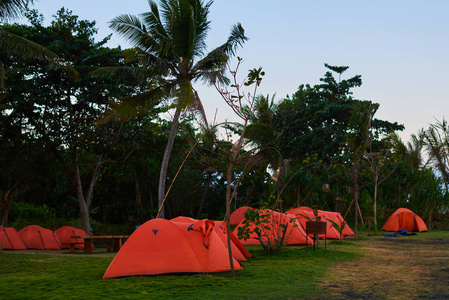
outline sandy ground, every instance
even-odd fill
[[[389,238],[385,237],[376,237],[363,241],[356,241],[369,253],[357,260],[335,266],[327,279],[321,284],[321,288],[332,298],[337,299],[449,299],[449,239],[426,239],[416,240],[406,237]]]

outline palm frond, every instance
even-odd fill
[[[149,111],[155,109],[166,99],[167,91],[167,86],[158,86],[148,91],[128,98],[122,99],[120,103],[110,103],[112,109],[106,113],[102,118],[97,121],[97,124],[102,124],[111,121],[129,120],[137,117],[148,112]]]
[[[120,81],[123,79],[131,78],[136,79],[139,81],[145,81],[148,77],[145,69],[143,68],[132,67],[122,66],[113,66],[111,67],[102,67],[93,71],[89,73],[90,76],[95,77],[110,77],[115,76]]]
[[[245,41],[249,40],[245,35],[244,29],[240,23],[237,23],[231,27],[231,33],[226,42],[222,45],[219,48],[223,51],[228,55],[230,56],[234,56],[235,55],[235,51],[237,50],[239,46],[241,47]]]
[[[17,18],[21,16],[23,12],[27,10],[30,4],[33,4],[33,0],[1,0],[0,3],[0,20],[2,21],[6,21]]]
[[[62,70],[66,73],[74,77],[78,77],[79,75],[75,68],[56,54],[48,49],[38,44],[27,39],[17,35],[0,29],[0,48],[4,49],[8,53],[12,54],[17,55],[22,58],[29,59],[38,59],[38,60],[50,63],[54,67]]]
[[[120,35],[127,39],[134,46],[142,47],[142,41],[145,41],[148,34],[145,26],[137,16],[126,14],[115,17],[109,23],[109,27]]]

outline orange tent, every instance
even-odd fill
[[[230,224],[233,225],[237,225],[245,218],[244,213],[249,209],[254,209],[248,206],[242,206],[234,211],[230,216]]]
[[[23,228],[19,231],[19,234],[29,249],[50,250],[61,250],[59,238],[56,236],[52,230],[43,228],[43,227],[36,225],[30,225]]]
[[[0,226],[0,244],[2,244],[4,249],[17,250],[23,250],[28,248],[18,233],[14,228],[10,227],[4,227]]]
[[[305,216],[306,216],[312,220],[315,220],[316,218],[312,210],[302,210],[298,209],[300,210],[290,210],[290,213],[296,217],[304,230],[305,233],[306,229],[306,223],[308,220]],[[321,217],[321,221],[325,222],[327,223],[326,236],[324,234],[320,234],[317,236],[321,239],[324,239],[326,237],[326,239],[341,239],[340,235],[336,229],[332,226],[332,223],[327,220],[323,215],[319,216]]]
[[[248,260],[245,258],[251,258],[252,256],[250,253],[237,238],[233,233],[231,230],[230,235],[230,236],[232,243],[232,248],[233,253],[238,252],[242,253],[243,256],[245,261]],[[222,238],[224,244],[227,245],[226,223],[225,221],[215,221],[216,225],[216,227],[214,227],[217,231],[222,232],[222,233],[218,235]],[[236,257],[236,259],[240,261],[240,259]]]
[[[226,248],[227,248],[227,243],[226,226],[225,226],[223,221],[214,221],[215,223],[214,230],[221,239]],[[239,261],[247,261],[247,259],[241,249],[236,244],[232,239],[231,242],[232,253],[235,259]],[[198,220],[189,217],[179,216],[170,220],[173,222],[183,222],[192,224],[196,222],[198,222]],[[243,250],[244,248],[242,244]],[[238,239],[237,242],[239,243]]]
[[[153,275],[171,273],[199,273],[219,272],[231,270],[228,251],[218,235],[213,229],[214,221],[202,220],[192,224],[184,222],[175,222],[159,218],[148,221],[135,230],[117,254],[104,274],[103,278],[109,278],[140,275]],[[241,265],[234,259],[233,263],[236,270],[242,270]]]
[[[76,228],[72,226],[64,226],[55,230],[55,234],[59,239],[61,243],[61,248],[66,249],[66,248],[70,248],[70,244],[63,244],[66,243],[81,243],[75,245],[75,248],[80,249],[84,249],[84,239],[71,238],[73,237],[71,236],[85,236],[87,235],[85,231],[81,229]]]
[[[387,231],[397,231],[401,229],[405,229],[409,232],[416,231],[420,232],[423,231],[427,231],[427,228],[423,220],[417,215],[410,210],[406,208],[399,208],[390,216],[382,228],[382,230]]]
[[[296,219],[294,215],[287,214],[269,210],[259,210],[259,214],[264,213],[269,213],[270,215],[268,221],[267,228],[261,228],[261,234],[263,241],[272,241],[280,239],[283,230],[283,226],[288,224],[288,228],[286,233],[284,242],[288,245],[303,245],[311,243],[310,241],[306,242],[306,234],[301,225]],[[250,235],[250,238],[245,241],[244,239],[240,239],[240,242],[244,245],[260,245],[260,243],[255,232]],[[234,235],[238,236],[238,228],[243,226],[243,219],[238,226],[233,230]],[[253,223],[250,228],[252,229],[257,226]]]
[[[331,220],[339,225],[344,221],[346,224],[342,232],[343,236],[352,236],[356,235],[346,222],[341,214],[337,212],[333,212],[321,210],[317,210],[318,216],[320,216],[322,221],[327,220],[325,221]],[[313,220],[315,216],[312,209],[307,207],[299,207],[297,208],[293,208],[287,211],[287,212],[298,216],[300,214],[306,214],[303,212],[307,212],[307,215]],[[328,222],[328,228],[327,232],[331,240],[336,235],[339,237],[336,239],[340,239],[340,234],[337,229],[332,226],[332,223]],[[300,219],[302,224],[305,226],[306,220]]]

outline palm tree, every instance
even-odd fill
[[[171,104],[168,108],[175,108],[174,114],[168,141],[163,157],[160,174],[158,194],[159,217],[164,217],[163,205],[168,164],[181,114],[188,109],[196,109],[205,118],[201,102],[197,93],[192,84],[197,80],[227,82],[227,78],[224,76],[226,64],[230,56],[235,54],[235,50],[246,40],[242,26],[238,23],[232,27],[230,36],[225,43],[206,54],[206,39],[210,24],[208,20],[209,9],[213,1],[205,3],[201,0],[160,0],[159,8],[155,1],[149,0],[150,11],[142,14],[141,18],[131,15],[122,15],[115,18],[110,22],[110,27],[129,41],[135,47],[131,53],[140,61],[140,67],[130,68],[104,68],[97,70],[97,74],[110,74],[127,73],[152,83],[149,89],[143,93],[124,100],[115,111],[113,115],[118,118],[131,117],[155,105],[160,104],[162,100],[169,100]]]
[[[425,145],[429,155],[429,161],[432,166],[440,173],[442,178],[444,182],[445,190],[448,191],[449,189],[449,125],[447,121],[443,117],[443,121],[437,121],[436,124],[432,124],[429,128],[424,134],[425,141]]]

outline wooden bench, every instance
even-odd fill
[[[129,236],[127,235],[111,235],[109,236],[73,236],[72,238],[84,239],[84,252],[87,253],[93,253],[93,244],[94,240],[101,241],[105,241],[109,242],[107,249],[107,251],[111,251],[118,252],[122,246],[125,239],[126,240]]]
[[[84,244],[84,242],[65,242],[60,244],[69,245],[70,249],[71,254],[72,253],[75,253],[76,247],[76,245]]]

